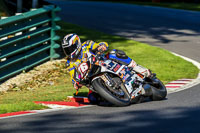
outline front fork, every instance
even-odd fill
[[[110,76],[106,73],[102,75],[101,78],[106,84],[106,85],[110,87],[114,87],[115,89],[116,84],[115,83]]]
[[[128,93],[128,92],[124,85],[120,85],[122,84],[122,81],[120,80],[113,80],[110,76],[110,75],[106,73],[102,75],[101,78],[106,84],[106,85],[111,92],[116,93],[119,95],[122,95],[120,96],[124,95],[124,92],[129,98],[130,100],[131,97],[130,93]],[[123,91],[123,95],[122,93],[117,93],[116,89],[119,88],[120,86]]]
[[[132,85],[132,87],[130,88],[126,88],[129,86],[125,85],[126,84],[128,83],[123,83],[124,85],[121,86],[122,82],[122,81],[119,83],[115,83],[118,81],[113,81],[111,77],[106,73],[105,74],[101,76],[102,80],[104,80],[104,81],[107,85],[109,89],[111,87],[110,91],[111,89],[111,91],[119,87],[121,87],[121,88],[127,96],[129,96],[130,99],[134,99],[134,98],[139,96],[140,95],[145,93],[144,88],[143,90],[143,86],[140,82],[138,85]],[[135,83],[130,83],[133,84]]]
[[[129,91],[126,85],[125,84],[124,82],[123,84],[125,85],[121,85],[122,83],[122,82],[120,79],[120,82],[116,81],[111,78],[109,74],[105,73],[103,75],[99,76],[105,83],[108,89],[112,92],[116,93],[115,90],[116,89],[120,87],[121,87],[121,88],[125,94],[130,98],[128,99],[134,99],[139,96],[145,94],[145,92],[143,88],[143,85],[140,83],[134,87],[134,85],[132,86],[132,90],[131,92],[129,87]],[[92,88],[91,89],[92,91]]]

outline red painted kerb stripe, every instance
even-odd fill
[[[187,83],[169,83],[166,85],[185,85]]]
[[[76,102],[89,103],[89,102],[88,98],[84,97],[68,97],[71,101],[72,102]]]
[[[19,115],[32,113],[36,113],[33,111],[21,111],[19,112],[14,112],[10,113],[0,114],[0,117],[5,117]]]
[[[36,104],[48,104],[61,105],[68,106],[72,106],[76,107],[89,105],[89,103],[85,103],[71,102],[66,102],[60,101],[62,102],[59,101],[55,102],[51,101],[53,102],[49,101],[35,101]]]
[[[182,86],[180,86],[166,86],[166,88],[178,88]]]

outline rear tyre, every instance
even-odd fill
[[[167,91],[165,86],[159,79],[155,78],[154,80],[153,78],[153,82],[157,83],[152,85],[151,86],[152,92],[152,96],[150,98],[155,101],[160,100],[161,100],[165,99],[167,95]]]
[[[130,100],[129,96],[125,93],[121,87],[116,90],[117,91],[121,92],[121,93],[125,95],[121,96],[123,95],[117,95],[117,93],[115,93],[109,89],[108,88],[105,84],[105,82],[100,78],[95,79],[92,83],[93,88],[94,87],[98,94],[109,102],[117,106],[127,106],[129,105],[131,100]]]

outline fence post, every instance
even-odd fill
[[[17,12],[20,13],[22,12],[22,5],[23,1],[21,0],[17,0]]]
[[[32,8],[37,8],[38,6],[38,0],[32,0]]]
[[[60,19],[60,17],[56,16],[56,12],[60,11],[62,9],[58,7],[55,8],[53,8],[53,10],[51,12],[52,17],[51,24],[51,43],[50,56],[51,60],[56,59],[54,58],[59,58],[60,56],[60,55],[56,53],[56,49],[60,47],[60,45],[55,42],[60,39],[60,37],[56,35],[55,31],[61,29],[60,26],[56,25],[56,21],[59,21]]]

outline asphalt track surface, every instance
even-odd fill
[[[147,102],[126,107],[111,107],[95,106],[84,108],[37,114],[27,116],[4,119],[0,119],[0,133],[34,133],[38,132],[47,133],[52,132],[59,133],[74,132],[72,133],[87,132],[112,132],[116,133],[127,132],[170,133],[186,133],[188,132],[193,133],[200,132],[199,126],[200,122],[200,85],[197,85],[189,89],[168,95],[166,100],[160,101]],[[65,21],[78,24],[87,27],[109,33],[123,36],[144,42],[167,49],[200,62],[200,13],[194,12],[142,6],[138,6],[122,4],[111,4],[87,2],[67,2],[57,1],[56,4],[58,4],[63,10],[60,15]]]

